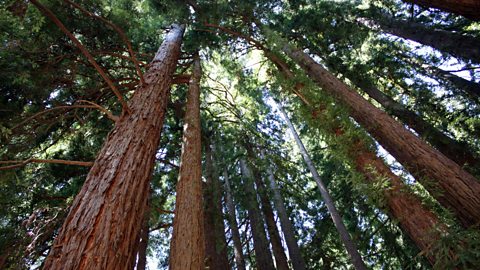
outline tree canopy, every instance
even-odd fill
[[[148,195],[139,195],[137,214],[145,217],[130,220],[134,263],[124,267],[142,269],[145,258],[150,268],[169,269],[171,244],[178,182],[199,160],[186,165],[188,151],[201,154],[203,202],[196,208],[203,208],[207,263],[211,269],[270,269],[258,249],[258,226],[267,241],[263,248],[275,269],[282,269],[282,256],[287,269],[358,269],[330,216],[332,200],[349,237],[367,269],[476,269],[480,264],[480,25],[476,14],[447,6],[446,1],[352,0],[347,1],[291,0],[232,1],[220,0],[110,0],[3,0],[0,4],[0,269],[42,269],[76,204],[91,192],[85,190],[86,178],[95,181],[95,170],[116,175],[114,156],[106,147],[116,150],[113,138],[141,134],[142,129],[123,133],[122,128],[137,120],[159,133],[158,143],[140,140],[155,151],[154,156],[139,150],[133,156],[153,171],[144,171]],[[199,83],[201,150],[188,149],[189,102],[195,95],[190,92],[194,82]],[[160,73],[164,59],[158,58],[168,40],[177,27],[185,27],[180,52],[169,72]],[[311,164],[306,164],[289,126],[290,119],[304,145]],[[136,103],[151,85],[161,98],[145,97],[146,103]],[[332,199],[317,189],[314,167]],[[125,179],[138,166],[124,165]],[[109,168],[98,165],[102,158],[113,160]],[[125,186],[126,193],[142,189],[132,189],[141,180]],[[194,205],[199,202],[188,196],[184,203]],[[127,210],[138,202],[124,201]],[[215,267],[217,257],[224,258]]]

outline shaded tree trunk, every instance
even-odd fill
[[[224,168],[223,174],[225,190],[225,196],[228,212],[228,219],[232,235],[232,239],[234,246],[234,256],[236,265],[238,270],[246,270],[245,264],[245,260],[243,255],[242,246],[238,225],[236,218],[235,206],[229,181],[228,173],[226,168]]]
[[[162,128],[172,75],[175,69],[180,50],[184,27],[175,25],[168,34],[158,51],[145,77],[147,84],[139,86],[129,103],[130,113],[122,115],[107,138],[92,167],[80,192],[75,198],[68,215],[59,233],[45,262],[44,269],[129,269],[135,261],[135,250],[139,233],[141,229],[149,191],[149,185]]]
[[[456,57],[471,61],[474,63],[480,63],[480,40],[476,37],[464,35],[439,29],[432,29],[415,22],[393,18],[384,14],[378,19],[373,20],[362,18],[358,19],[361,23],[371,27],[377,26],[384,31],[393,35],[407,39],[409,39],[436,49],[440,51],[448,53]]]
[[[276,184],[273,172],[270,166],[267,170],[268,177],[270,188],[273,192],[273,200],[275,208],[279,217],[281,226],[285,239],[288,248],[289,254],[294,270],[305,270],[306,266],[305,262],[299,248],[295,234],[295,230],[292,223],[289,218],[286,210],[284,202],[279,189]]]
[[[356,269],[367,269],[367,268],[363,261],[361,256],[358,251],[356,245],[351,238],[344,224],[340,215],[337,210],[331,197],[326,187],[320,177],[308,154],[308,153],[296,131],[288,116],[279,103],[277,106],[282,114],[298,147],[303,158],[317,185],[333,221],[342,241],[346,248],[349,254],[353,264]]]
[[[466,226],[477,224],[480,220],[480,182],[474,177],[465,171],[457,164],[424,142],[387,114],[374,106],[325,69],[304,52],[286,45],[283,50],[288,55],[299,65],[303,68],[308,75],[317,85],[336,98],[350,110],[350,115],[372,135],[380,144],[412,173],[419,182],[444,206],[454,211],[459,220]],[[439,187],[443,191],[440,195],[438,191]]]
[[[463,16],[472,20],[480,20],[480,2],[477,0],[405,0],[403,1],[412,3],[426,7],[430,7],[439,9],[443,11],[454,13]]]
[[[213,249],[207,253],[208,257],[207,266],[210,266],[210,269],[228,269],[230,268],[228,260],[224,221],[222,208],[222,191],[218,174],[214,165],[213,148],[210,144],[210,141],[206,141],[205,146],[205,166],[207,183],[206,184],[205,195],[207,200],[205,203],[206,208],[205,209],[206,219],[210,219],[205,223],[210,225],[212,231],[208,233],[213,235]]]
[[[258,203],[253,181],[253,176],[249,168],[248,168],[245,160],[241,159],[240,164],[241,171],[244,179],[244,187],[246,195],[246,199],[245,202],[251,226],[251,232],[252,232],[257,269],[262,270],[271,270],[275,269],[273,262],[266,235],[265,233],[264,222],[263,218],[260,212],[260,208]]]
[[[192,269],[198,270],[204,268],[205,249],[204,240],[204,223],[201,163],[201,136],[200,113],[200,101],[199,103],[200,91],[201,67],[198,53],[194,56],[193,73],[188,90],[184,126],[182,152],[178,183],[176,189],[176,203],[174,215],[173,230],[173,234],[171,242],[169,269],[187,270]]]
[[[140,241],[138,247],[137,259],[136,270],[144,270],[146,269],[147,261],[147,252],[149,237],[149,215],[145,215],[144,223],[140,235]]]
[[[275,265],[278,270],[289,270],[288,263],[281,240],[280,234],[277,227],[272,207],[268,196],[268,192],[262,180],[262,176],[257,167],[253,166],[251,168],[256,186],[258,195],[260,199],[261,206],[265,219],[267,227],[267,230],[275,259],[276,265]],[[256,158],[251,145],[247,142],[245,147],[251,161],[255,160]]]

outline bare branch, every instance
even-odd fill
[[[15,164],[13,165],[12,165],[0,167],[0,170],[5,170],[17,168],[22,167],[30,163],[43,163],[58,164],[71,165],[84,166],[88,167],[93,166],[94,162],[74,161],[69,160],[51,159],[38,159],[30,158],[32,159],[23,160],[1,161],[0,160],[0,164]]]

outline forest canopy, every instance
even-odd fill
[[[479,269],[480,258],[480,2],[468,0],[262,0],[258,1],[198,0],[0,0],[0,269],[257,269],[261,270],[348,269]]]

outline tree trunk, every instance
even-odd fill
[[[462,169],[459,165],[428,145],[387,114],[374,106],[321,66],[305,53],[286,45],[283,50],[288,55],[299,65],[303,68],[310,78],[320,87],[343,103],[350,111],[350,115],[372,135],[384,148],[410,171],[415,177],[442,205],[454,211],[456,215],[465,227],[476,224],[480,221],[480,182],[474,177]],[[442,193],[437,192],[440,188]]]
[[[367,268],[363,261],[361,256],[358,251],[356,245],[351,238],[345,226],[339,213],[338,212],[330,195],[319,175],[308,154],[308,153],[288,116],[279,103],[277,106],[282,114],[291,132],[307,166],[309,169],[317,185],[326,205],[328,210],[342,241],[345,246],[354,266],[358,270],[364,269],[366,270]]]
[[[419,249],[423,251],[427,247],[435,245],[438,235],[434,230],[446,228],[444,224],[440,223],[437,216],[424,206],[421,200],[416,196],[409,192],[407,187],[400,177],[391,172],[390,168],[370,150],[362,139],[358,138],[354,144],[349,139],[343,144],[348,146],[347,153],[354,162],[357,170],[365,176],[368,181],[375,183],[382,179],[387,179],[391,189],[385,189],[383,193],[386,198],[386,206],[389,210],[388,214],[398,221],[402,229],[416,244]],[[286,79],[294,79],[293,74],[285,63],[275,63]],[[335,123],[331,131],[335,136],[340,137],[344,134],[340,123]],[[300,91],[302,87],[299,87],[295,92],[304,102],[306,106],[310,106],[312,102],[305,98]],[[433,266],[435,260],[434,256],[425,254]],[[317,115],[322,111],[312,111],[312,115]],[[278,58],[273,60],[269,58],[272,61],[279,61]]]
[[[430,29],[418,23],[404,20],[396,19],[387,15],[381,15],[380,18],[372,20],[363,18],[358,19],[361,23],[371,27],[377,26],[384,31],[396,36],[415,41],[422,44],[450,54],[456,57],[471,61],[474,63],[480,63],[480,41],[478,38],[438,29]]]
[[[439,9],[443,11],[454,13],[463,16],[472,20],[480,20],[480,2],[477,0],[405,0],[403,1],[412,3],[426,7],[430,7]]]
[[[77,196],[45,262],[44,269],[127,269],[134,264],[136,241],[140,232],[149,192],[149,183],[162,128],[172,75],[175,69],[180,50],[184,27],[175,25],[168,34],[158,51],[145,77],[147,83],[138,88],[129,103],[130,113],[122,115],[109,135],[87,177],[82,189]]]
[[[267,170],[269,183],[270,187],[273,192],[273,201],[279,217],[281,226],[285,239],[294,270],[306,270],[306,265],[297,242],[295,234],[295,230],[292,223],[289,218],[285,207],[283,199],[277,186],[275,180],[271,167],[268,167]]]
[[[238,270],[246,270],[245,261],[242,250],[242,245],[236,217],[235,205],[233,199],[231,188],[229,181],[228,173],[226,168],[224,168],[223,177],[225,182],[224,187],[225,185],[225,196],[228,212],[228,219],[232,235],[232,239],[234,246],[234,256],[236,265]]]
[[[184,121],[183,141],[179,177],[176,189],[176,203],[173,226],[173,234],[171,242],[169,269],[173,270],[204,269],[205,248],[204,241],[204,223],[201,162],[201,136],[200,113],[200,101],[199,103],[200,91],[201,67],[198,52],[194,58],[193,71],[187,96],[186,111]]]
[[[480,160],[469,150],[469,146],[464,143],[461,143],[449,137],[414,112],[410,110],[387,95],[374,86],[369,80],[359,78],[356,74],[351,74],[347,71],[344,75],[373,99],[379,103],[388,113],[396,117],[409,127],[417,132],[420,137],[428,142],[447,157],[456,162],[459,166],[480,164]],[[342,69],[338,71],[342,74]],[[338,67],[331,67],[335,69]]]
[[[214,150],[209,141],[206,141],[205,146],[205,155],[206,185],[205,194],[208,201],[206,201],[205,206],[206,219],[210,219],[205,222],[212,226],[211,227],[212,231],[208,233],[213,235],[213,250],[207,253],[209,259],[206,261],[210,263],[206,265],[211,267],[208,269],[218,269],[218,270],[231,268],[228,261],[226,236],[225,235],[225,230],[222,207],[222,192],[220,182],[214,163],[213,150]]]
[[[138,247],[137,259],[136,270],[144,270],[146,269],[147,261],[147,254],[149,235],[149,215],[145,215],[144,223],[140,235],[140,241]]]
[[[246,201],[245,201],[252,232],[256,262],[256,266],[258,270],[273,270],[275,269],[265,232],[264,221],[260,211],[254,186],[252,174],[245,161],[241,158],[240,163],[241,172],[244,179],[244,187],[246,195]]]
[[[260,199],[261,206],[263,211],[267,227],[267,231],[272,245],[273,254],[275,258],[276,268],[279,270],[289,270],[288,263],[281,240],[280,234],[277,227],[274,216],[273,210],[268,196],[268,192],[262,180],[261,174],[255,166],[252,166],[251,169],[253,173],[253,177],[257,188],[257,192]],[[249,156],[252,161],[255,160],[255,155],[251,146],[247,142],[245,147]]]

